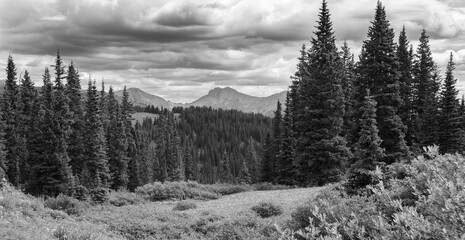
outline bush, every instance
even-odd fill
[[[243,184],[239,185],[237,184],[219,183],[215,183],[217,184],[208,185],[208,189],[209,188],[214,192],[221,195],[228,195],[237,193],[244,192],[252,190],[251,186],[249,185]]]
[[[91,200],[95,203],[100,203],[98,204],[106,203],[109,199],[109,190],[106,188],[97,188],[90,190],[90,192]]]
[[[173,208],[173,211],[183,211],[191,209],[196,209],[197,207],[198,206],[194,203],[192,202],[180,201],[182,202],[178,202]]]
[[[157,182],[149,184],[136,188],[136,193],[145,196],[148,200],[153,201],[173,200],[174,199],[178,200],[191,199],[217,199],[218,195],[210,189],[203,185],[199,184],[195,182],[167,182],[163,183]]]
[[[269,202],[262,202],[257,205],[252,207],[252,211],[253,211],[259,216],[263,218],[267,218],[269,217],[281,215],[283,211],[281,207]]]
[[[44,202],[44,206],[51,209],[63,211],[69,215],[78,215],[82,214],[85,210],[86,208],[86,204],[74,198],[64,195],[61,194],[55,198],[49,198]]]
[[[321,238],[330,239],[462,239],[465,233],[465,186],[465,160],[464,156],[447,154],[443,155],[437,154],[436,148],[430,148],[425,155],[413,160],[409,163],[398,164],[392,167],[388,167],[381,177],[382,180],[377,185],[369,187],[370,194],[365,196],[345,196],[337,193],[325,192],[314,200],[299,208],[292,214],[294,227],[281,233],[283,239],[293,239],[297,236],[301,239],[317,239]],[[305,219],[309,219],[307,223]]]
[[[294,188],[291,186],[277,184],[273,184],[268,182],[263,182],[261,183],[257,183],[252,185],[253,190],[257,191],[261,191],[278,190],[282,190]]]
[[[87,201],[89,197],[89,190],[85,187],[81,185],[77,185],[79,186],[76,186],[73,197],[81,201]]]
[[[135,205],[144,202],[144,201],[143,197],[137,194],[129,192],[121,191],[118,191],[114,192],[110,192],[108,198],[109,203],[113,205],[118,207],[128,205]]]

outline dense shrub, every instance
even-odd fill
[[[60,195],[55,198],[49,198],[44,202],[44,206],[51,209],[63,211],[69,215],[79,215],[83,213],[87,207],[85,203],[78,200],[74,198],[64,195]]]
[[[234,184],[222,183],[219,183],[215,184],[207,185],[209,189],[214,192],[221,195],[228,195],[237,193],[244,192],[252,190],[251,186],[246,184],[240,184],[242,185]]]
[[[253,211],[259,216],[263,218],[267,218],[269,217],[281,215],[283,211],[281,207],[270,202],[262,202],[252,207],[252,211]]]
[[[258,191],[265,191],[276,190],[280,190],[291,189],[292,187],[290,186],[277,184],[273,184],[268,182],[260,182],[262,183],[257,183],[252,185],[253,190]]]
[[[110,192],[108,198],[109,203],[115,206],[119,206],[132,205],[138,204],[144,202],[144,201],[143,197],[137,194],[129,192],[123,191],[118,191],[114,192]]]
[[[74,192],[73,197],[81,201],[87,201],[89,197],[89,191],[85,186],[79,185],[77,187],[76,185]]]
[[[92,201],[99,204],[106,203],[109,199],[109,189],[105,188],[97,188],[90,190],[90,196]]]
[[[181,201],[182,202],[178,202],[173,208],[173,211],[183,211],[191,209],[193,209],[197,208],[197,205],[194,203],[193,202]]]
[[[465,157],[458,155],[441,155],[437,154],[437,147],[427,149],[426,156],[421,156],[409,163],[398,164],[387,168],[382,175],[378,184],[369,187],[369,196],[347,196],[333,191],[324,193],[316,199],[299,208],[292,214],[294,227],[283,232],[282,237],[286,239],[293,239],[298,236],[302,239],[316,239],[320,238],[331,239],[462,239],[465,235]],[[295,229],[300,229],[296,233]]]
[[[195,182],[167,182],[163,183],[157,182],[149,184],[139,187],[135,190],[137,194],[144,196],[151,201],[160,201],[172,199],[182,200],[187,199],[218,199],[218,194],[214,192],[210,189],[204,185],[199,184]]]

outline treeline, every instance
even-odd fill
[[[270,128],[271,119],[260,114],[246,113],[235,110],[214,109],[206,107],[192,107],[186,108],[176,107],[171,111],[164,109],[160,109],[155,117],[146,117],[141,123],[137,121],[134,126],[136,143],[138,147],[139,157],[137,161],[138,169],[138,181],[134,186],[140,185],[155,181],[175,181],[192,180],[204,183],[211,183],[220,182],[235,183],[242,182],[247,183],[258,182],[261,171],[261,147]],[[150,107],[145,109],[148,112],[152,112]]]
[[[345,41],[340,51],[336,46],[334,33],[326,1],[323,1],[316,30],[309,47],[303,46],[295,74],[286,99],[284,113],[279,102],[273,119],[272,138],[266,148],[264,164],[263,180],[286,184],[319,185],[340,180],[347,171],[350,184],[366,185],[370,183],[369,171],[374,170],[376,166],[409,160],[413,154],[418,154],[423,147],[435,144],[439,146],[442,153],[462,152],[464,148],[465,111],[464,100],[460,105],[457,98],[456,80],[453,75],[454,65],[452,52],[443,79],[432,57],[427,31],[423,30],[416,50],[408,41],[405,27],[401,30],[397,44],[383,4],[378,1],[374,19],[369,29],[357,63]]]

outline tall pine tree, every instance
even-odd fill
[[[296,126],[300,133],[297,143],[297,157],[300,164],[301,175],[304,179],[303,184],[320,185],[339,180],[350,153],[344,138],[340,136],[342,130],[344,110],[344,99],[342,87],[343,71],[343,63],[335,44],[335,39],[329,12],[326,1],[324,0],[320,10],[315,37],[311,40],[312,45],[308,52],[308,64],[306,64],[305,74],[300,84],[299,93],[299,109],[297,113]]]
[[[359,65],[360,78],[358,80],[358,98],[361,104],[368,88],[377,101],[377,119],[380,137],[383,141],[381,145],[387,152],[383,162],[390,163],[406,158],[409,154],[409,151],[405,141],[405,134],[406,128],[398,114],[398,110],[401,105],[402,101],[400,94],[399,75],[399,66],[396,55],[396,46],[394,42],[394,33],[387,18],[385,9],[381,2],[378,2],[374,19],[368,31],[368,39],[364,43]]]

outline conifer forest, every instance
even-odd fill
[[[281,203],[290,205],[307,203],[291,212],[285,207],[286,224],[281,225],[279,216],[284,210],[265,201],[249,209],[262,218],[275,217],[275,228],[261,220],[251,228],[245,223],[251,219],[242,215],[234,220],[204,220],[186,224],[186,230],[171,230],[161,235],[162,230],[151,230],[125,225],[82,213],[90,223],[105,223],[108,229],[117,231],[121,239],[459,239],[465,236],[463,171],[465,144],[465,98],[460,96],[456,71],[456,56],[451,51],[446,68],[441,68],[434,58],[428,30],[424,28],[416,39],[408,39],[408,28],[395,29],[391,26],[388,10],[381,0],[372,5],[375,10],[359,52],[353,52],[347,41],[338,46],[330,9],[337,2],[322,0],[315,27],[308,30],[308,40],[294,53],[298,63],[290,77],[285,100],[273,102],[274,114],[270,117],[257,113],[203,106],[134,106],[127,89],[135,86],[125,85],[121,98],[106,82],[83,77],[77,64],[62,57],[65,48],[57,51],[54,61],[44,68],[40,85],[27,69],[18,69],[12,52],[6,60],[4,89],[0,94],[0,179],[31,197],[39,197],[46,200],[64,198],[86,201],[88,195],[96,202],[114,201],[98,199],[94,193],[127,194],[124,201],[133,201],[129,197],[143,201],[215,199],[244,191],[294,191],[291,195],[268,195],[267,199],[278,201],[287,198],[298,202]],[[172,210],[196,208],[195,203],[182,201]],[[311,201],[305,201],[307,190],[314,194]],[[220,225],[210,226],[208,222],[223,221]],[[199,211],[199,219],[207,216]],[[113,219],[131,217],[127,214]],[[53,239],[82,239],[57,237]],[[183,231],[175,236],[173,231]]]

